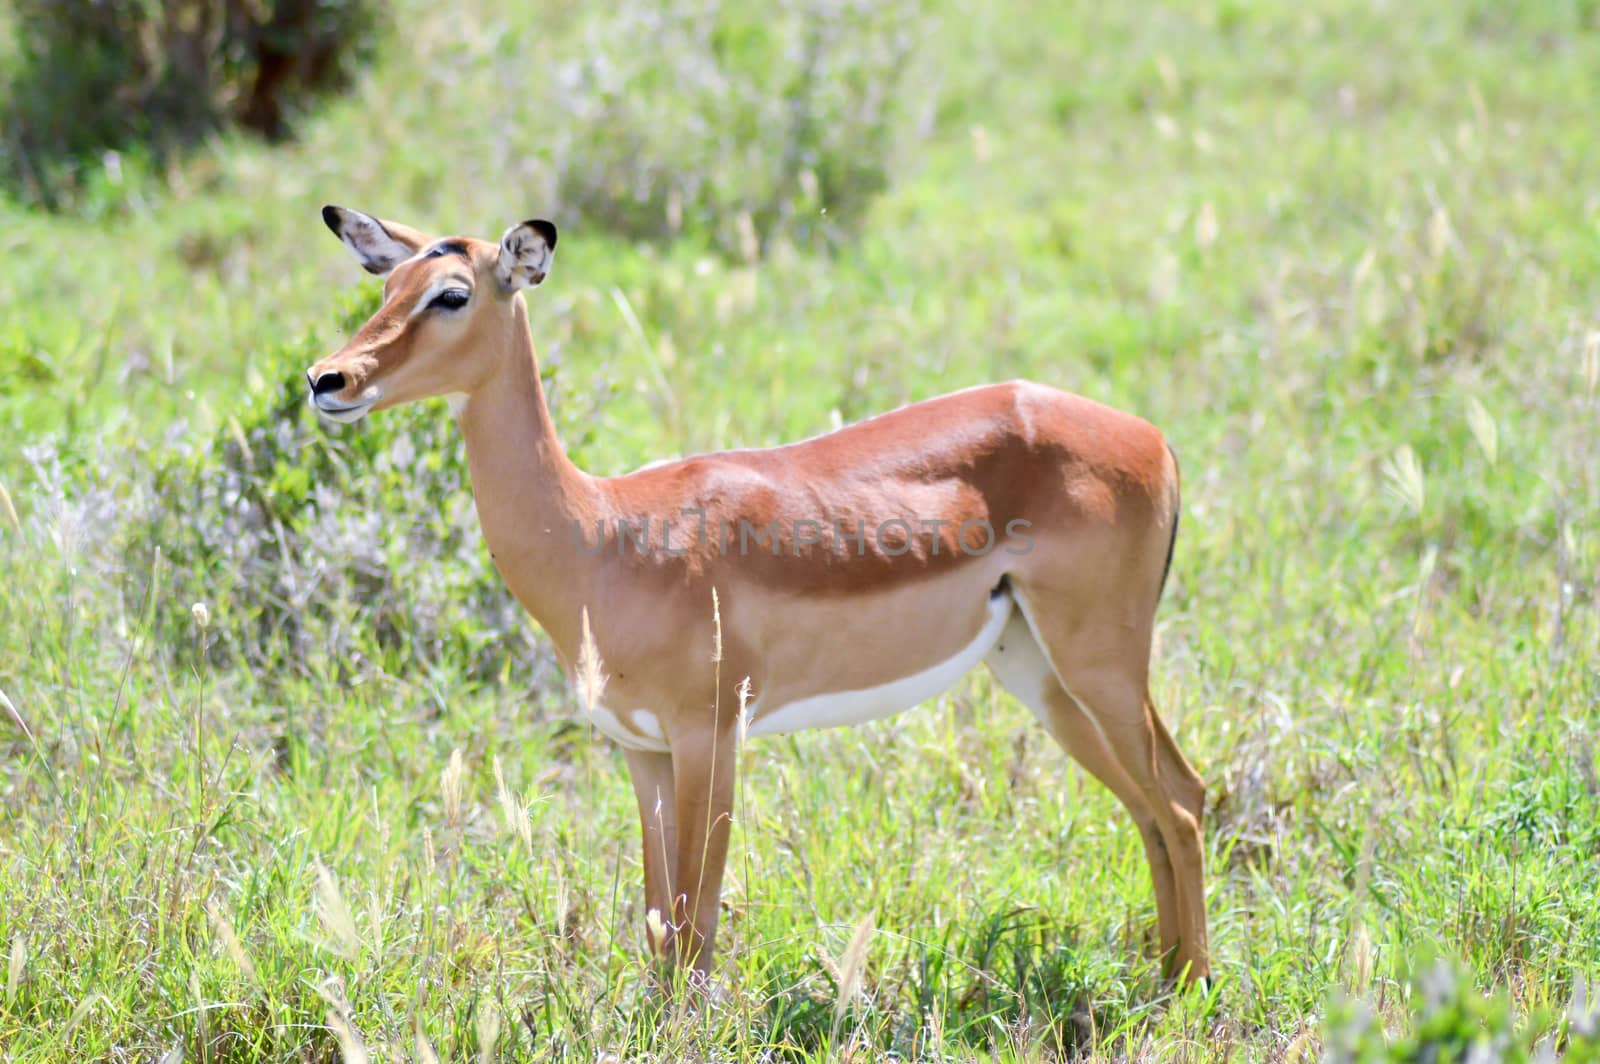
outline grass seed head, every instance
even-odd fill
[[[493,760],[493,768],[497,789],[497,796],[506,830],[520,840],[525,850],[531,854],[532,842],[532,826],[528,804],[517,798],[505,783],[500,759],[497,755]]]
[[[869,912],[858,923],[844,951],[837,962],[838,980],[838,993],[834,1010],[834,1031],[838,1031],[850,1004],[860,993],[865,967],[867,946],[874,928],[874,915]]]
[[[1374,970],[1374,946],[1366,925],[1362,923],[1357,929],[1350,944],[1351,988],[1357,995],[1366,993],[1371,984]]]
[[[753,219],[748,211],[741,211],[736,218],[736,224],[740,254],[746,264],[753,265],[760,259],[760,241]]]
[[[721,662],[723,655],[723,645],[719,598],[716,588],[713,586],[712,593],[713,617],[714,625],[714,641],[712,662]]]
[[[1403,445],[1383,463],[1383,473],[1388,491],[1415,513],[1421,515],[1426,499],[1426,480],[1421,462],[1411,445]]]
[[[1588,333],[1585,339],[1582,354],[1582,373],[1587,392],[1592,398],[1600,386],[1600,331]]]
[[[65,1034],[70,1035],[94,1009],[100,1003],[107,1000],[106,996],[99,992],[92,992],[82,999],[69,1017],[64,1029]]]
[[[1467,404],[1467,420],[1474,438],[1491,467],[1497,465],[1498,451],[1498,432],[1495,420],[1481,401],[1475,397],[1470,397]]]
[[[367,911],[368,925],[367,929],[368,939],[375,954],[381,959],[383,952],[383,935],[384,927],[382,903],[376,891],[367,892]]]
[[[370,1055],[361,1032],[347,1017],[331,1007],[326,1014],[326,1025],[333,1033],[338,1043],[343,1064],[370,1064]]]
[[[607,681],[600,656],[591,629],[587,607],[581,613],[581,640],[578,659],[578,682],[580,698],[586,711],[592,713],[602,697]]]
[[[319,860],[313,860],[316,880],[314,890],[317,915],[331,939],[329,946],[337,953],[349,960],[354,960],[360,953],[360,938],[353,917],[334,876]]]
[[[22,531],[20,521],[9,494],[2,483],[0,485],[0,517],[4,517],[7,523],[19,537]]]
[[[1442,258],[1452,242],[1453,232],[1448,210],[1441,204],[1435,208],[1429,220],[1427,237],[1430,257],[1436,261]]]
[[[665,943],[668,929],[659,909],[653,907],[647,912],[645,922],[650,951],[654,955],[659,955]]]
[[[478,1042],[478,1057],[480,1064],[488,1064],[495,1059],[495,1047],[501,1032],[502,1021],[499,1010],[491,1004],[481,1000],[476,1019],[476,1030]]]
[[[1315,1027],[1307,1026],[1298,1033],[1290,1042],[1285,1050],[1282,1058],[1285,1064],[1299,1064],[1312,1058],[1317,1038],[1317,1033]]]
[[[20,989],[27,962],[27,942],[24,936],[19,933],[13,938],[9,954],[6,988],[6,998],[8,1002],[14,1001]]]
[[[1195,221],[1195,239],[1197,247],[1203,252],[1208,250],[1215,244],[1219,231],[1219,224],[1216,210],[1213,202],[1207,201],[1201,206]]]
[[[559,933],[565,935],[567,931],[567,918],[570,908],[570,889],[560,866],[554,867],[554,900],[556,925]]]
[[[415,1050],[414,1055],[415,1064],[441,1064],[439,1056],[425,1033],[420,1013],[413,1017],[413,1029]]]
[[[22,716],[13,703],[3,690],[0,690],[0,709],[4,709],[6,713],[31,743],[35,742],[34,737]]]
[[[738,744],[742,749],[746,740],[749,722],[749,704],[751,693],[751,678],[747,676],[741,680],[736,689],[739,705],[738,728]]]
[[[244,948],[232,924],[212,899],[206,899],[205,909],[224,947],[240,971],[250,983],[259,986],[259,982],[253,962]]]
[[[457,826],[461,821],[462,802],[464,791],[464,755],[459,747],[453,749],[446,767],[441,774],[441,792],[445,808],[446,826]]]

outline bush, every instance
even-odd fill
[[[493,568],[476,519],[458,431],[440,403],[413,404],[352,427],[329,428],[321,423],[307,405],[303,375],[309,344],[284,343],[259,354],[263,383],[249,390],[215,438],[192,434],[180,423],[158,439],[105,440],[99,452],[75,455],[48,441],[25,448],[31,474],[20,486],[37,505],[24,525],[31,548],[59,557],[79,574],[78,588],[100,601],[122,601],[135,616],[155,587],[169,607],[148,618],[155,637],[181,661],[193,650],[188,603],[202,600],[220,623],[206,649],[213,666],[249,668],[266,687],[305,675],[352,681],[405,672],[455,682],[508,684],[527,693],[561,689],[552,656]],[[376,289],[348,298],[343,323],[349,333],[375,310]]]
[[[708,231],[722,247],[753,258],[758,240],[779,228],[805,242],[856,219],[870,199],[887,184],[891,157],[907,111],[903,90],[917,40],[929,24],[924,0],[791,0],[775,5],[737,0],[663,3],[629,0],[589,16],[571,58],[554,69],[556,114],[550,144],[561,207],[631,238],[664,240],[686,226]]]
[[[0,172],[25,200],[53,208],[73,201],[107,152],[143,151],[159,164],[168,154],[232,122],[273,139],[288,135],[288,114],[308,95],[340,85],[370,49],[379,5],[366,0],[15,0],[12,16],[16,31],[15,74],[0,91]]]
[[[1519,1025],[1508,997],[1502,992],[1485,996],[1478,993],[1469,974],[1459,967],[1439,961],[1416,978],[1407,1029],[1390,1039],[1372,1008],[1363,1003],[1346,1003],[1332,1010],[1323,1064],[1445,1064],[1458,1061],[1473,1064],[1542,1064],[1560,1057],[1575,1064],[1591,1064],[1600,1060],[1600,1012],[1590,1008],[1581,977],[1565,1017],[1532,1016]],[[1534,1034],[1542,1027],[1551,1033],[1535,1042]]]

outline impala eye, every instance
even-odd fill
[[[456,310],[465,306],[469,300],[471,294],[464,288],[450,288],[442,292],[431,301],[429,309],[436,308],[450,310]]]

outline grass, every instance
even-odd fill
[[[720,207],[648,236],[573,190],[575,137],[593,164],[616,123],[679,121],[694,136],[702,96],[632,114],[601,86],[556,76],[566,58],[633,55],[621,14],[470,5],[469,16],[407,1],[369,74],[280,149],[219,139],[162,181],[131,166],[71,218],[0,206],[0,475],[19,520],[0,509],[0,692],[0,936],[0,1057],[17,1059],[311,1060],[422,1059],[417,1032],[445,1059],[775,1059],[1309,1059],[1349,996],[1398,1034],[1429,956],[1453,958],[1468,985],[1500,994],[1527,1038],[1555,1035],[1580,982],[1600,977],[1600,495],[1600,267],[1590,110],[1600,35],[1589,4],[1172,2],[1155,8],[943,2],[897,12],[915,43],[877,149],[887,184],[846,219],[774,209],[738,236],[746,191],[651,140],[666,180],[710,181]],[[543,644],[499,589],[472,526],[454,435],[438,402],[343,433],[318,428],[282,396],[370,305],[374,291],[316,219],[324,200],[480,236],[536,212],[562,223],[561,258],[529,306],[563,434],[580,465],[603,474],[694,449],[781,442],[955,387],[1020,374],[1143,413],[1167,431],[1184,465],[1184,526],[1161,620],[1155,698],[1211,788],[1206,844],[1217,983],[1207,995],[1166,996],[1153,971],[1153,899],[1133,825],[980,673],[940,703],[868,728],[754,743],[745,751],[717,998],[698,1010],[646,994],[635,818],[620,755],[583,723]],[[756,122],[718,165],[782,150]],[[869,72],[870,45],[847,35],[831,47]],[[749,33],[749,9],[728,3],[718,18]]]

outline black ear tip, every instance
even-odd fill
[[[542,219],[531,219],[522,223],[541,235],[551,250],[555,248],[557,241],[557,229],[553,222]]]
[[[322,219],[329,229],[336,235],[342,235],[342,222],[340,208],[332,205],[324,205],[321,210]]]

